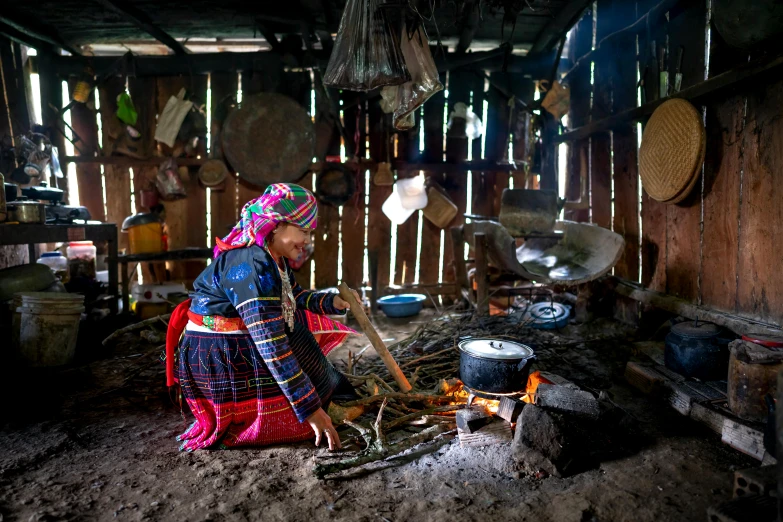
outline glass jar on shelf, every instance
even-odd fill
[[[66,252],[68,260],[68,265],[71,279],[82,279],[95,280],[97,275],[97,265],[96,260],[97,254],[97,250],[92,241],[76,241],[69,243]]]

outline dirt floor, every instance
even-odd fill
[[[569,478],[537,478],[519,473],[512,464],[510,445],[479,449],[462,449],[456,440],[432,454],[407,456],[376,466],[376,470],[345,480],[318,481],[311,473],[315,456],[325,452],[309,443],[253,449],[180,453],[175,438],[190,422],[164,388],[164,370],[157,360],[159,339],[141,346],[121,343],[107,358],[56,372],[41,372],[12,380],[19,385],[5,391],[8,421],[0,428],[0,520],[42,521],[47,520],[345,520],[349,521],[504,520],[547,522],[630,521],[705,521],[707,507],[731,498],[732,470],[758,464],[721,444],[716,436],[661,404],[653,402],[627,387],[621,376],[630,351],[631,332],[616,323],[601,321],[591,325],[569,326],[557,334],[565,341],[597,336],[613,339],[539,351],[539,368],[552,371],[583,386],[609,391],[615,401],[639,421],[645,436],[652,438],[640,452]],[[383,339],[402,339],[428,317],[424,314],[412,322],[377,320]],[[359,338],[329,357],[338,362],[345,359],[348,349],[361,349],[367,341]]]

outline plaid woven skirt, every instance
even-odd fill
[[[184,397],[196,421],[177,439],[182,442],[180,449],[186,451],[207,448],[224,448],[242,446],[257,446],[302,441],[315,436],[308,424],[299,422],[288,402],[258,353],[251,336],[247,334],[206,333],[186,331],[180,345],[177,360],[178,377]],[[287,331],[290,346],[300,365],[315,387],[325,409],[335,389],[346,381],[327,359],[318,342],[304,325],[297,323],[293,332]]]

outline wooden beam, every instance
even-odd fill
[[[273,52],[280,53],[282,52],[282,47],[274,32],[263,22],[257,19],[256,26],[261,33],[265,40],[269,43],[271,47]]]
[[[567,5],[563,6],[538,35],[530,51],[530,54],[537,54],[544,53],[551,50],[554,46],[580,18],[583,12],[592,2],[592,0],[571,0]]]
[[[190,52],[179,42],[155,24],[147,14],[133,5],[117,0],[98,0],[101,4],[119,13],[128,19],[135,25],[169,48],[177,55],[185,55]]]
[[[501,164],[489,161],[475,161],[458,164],[442,163],[411,163],[399,161],[392,161],[392,168],[396,170],[407,171],[429,170],[441,173],[456,173],[472,171],[508,171],[512,172],[523,171],[522,165],[512,164]],[[130,166],[153,165],[157,166],[167,158],[161,157],[154,157],[139,159],[123,156],[64,156],[63,163],[87,164],[92,163],[96,164]],[[206,162],[208,158],[177,158],[177,165],[182,166],[200,166]],[[361,163],[369,167],[375,166],[373,162],[367,163]],[[314,163],[312,168],[317,168],[322,163]]]
[[[740,335],[751,332],[765,332],[780,335],[782,330],[779,326],[694,304],[680,298],[650,290],[638,284],[616,277],[609,277],[608,281],[615,293],[668,312],[688,318],[712,322],[728,329]]]
[[[36,49],[42,50],[46,50],[47,44],[61,48],[75,56],[81,56],[81,51],[62,39],[54,28],[37,24],[23,24],[16,21],[6,14],[0,14],[0,30],[10,38],[25,44],[36,44]],[[21,38],[27,38],[27,42],[21,40]]]
[[[0,35],[1,35],[17,43],[31,47],[41,52],[52,50],[54,46],[48,42],[44,41],[18,30],[14,27],[0,21]]]
[[[719,94],[753,80],[759,81],[763,77],[774,74],[779,75],[783,72],[783,54],[770,57],[766,57],[733,69],[685,89],[669,97],[653,101],[639,107],[633,108],[567,132],[556,137],[557,142],[575,141],[587,138],[593,134],[608,131],[630,121],[639,121],[652,114],[661,104],[670,99],[681,98],[696,103],[700,103]]]
[[[158,166],[168,158],[162,157],[152,157],[143,159],[139,159],[125,156],[66,156],[62,158],[63,163],[86,164],[95,164],[125,166],[133,167],[136,166]],[[201,166],[209,159],[207,158],[176,158],[177,166]]]
[[[186,60],[176,55],[159,55],[131,56],[136,77],[147,76],[196,75],[218,72],[231,72],[270,69],[279,59],[279,54],[269,51],[238,53],[231,52],[190,54]],[[504,63],[504,50],[467,53],[460,56],[449,54],[444,58],[439,54],[434,58],[440,72],[463,67],[488,71],[500,71]],[[53,64],[56,73],[64,77],[82,74],[85,66],[89,64],[98,76],[112,69],[118,60],[118,56],[99,56],[93,57],[71,56],[56,56]],[[510,55],[506,72],[518,72],[528,74],[535,78],[542,78],[548,76],[555,53],[548,53],[534,57]],[[313,50],[312,54],[315,59],[313,63],[304,64],[303,68],[319,67],[325,71],[331,52],[326,50]]]
[[[456,54],[463,54],[467,52],[472,42],[479,23],[479,8],[476,4],[476,0],[465,0],[462,6],[459,23],[459,30],[460,34],[458,43],[456,49]]]

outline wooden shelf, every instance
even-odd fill
[[[780,72],[783,68],[783,56],[777,55],[773,57],[766,57],[731,70],[680,91],[668,97],[650,102],[638,107],[624,111],[554,137],[557,143],[584,139],[594,134],[611,130],[625,123],[641,120],[650,115],[663,103],[669,99],[680,98],[695,102],[699,102],[708,97],[717,94],[751,80],[758,80],[767,75]]]
[[[158,166],[169,158],[164,157],[138,158],[123,156],[92,156],[84,155],[82,156],[66,156],[62,158],[62,163],[114,165],[134,167],[135,166]],[[176,158],[176,162],[178,166],[201,166],[210,158]]]
[[[472,171],[516,172],[524,170],[524,166],[520,164],[508,163],[498,163],[490,161],[477,161],[458,163],[413,163],[398,161],[393,161],[392,166],[395,170],[408,171],[436,171],[440,173],[458,173]],[[120,166],[158,166],[168,158],[162,157],[154,157],[141,159],[123,156],[85,156],[66,156],[62,158],[62,163],[115,165]],[[201,166],[210,158],[176,158],[175,160],[178,166]],[[361,167],[371,169],[375,168],[376,163],[372,161],[362,161]],[[318,162],[313,164],[313,168],[318,170],[326,163]]]

